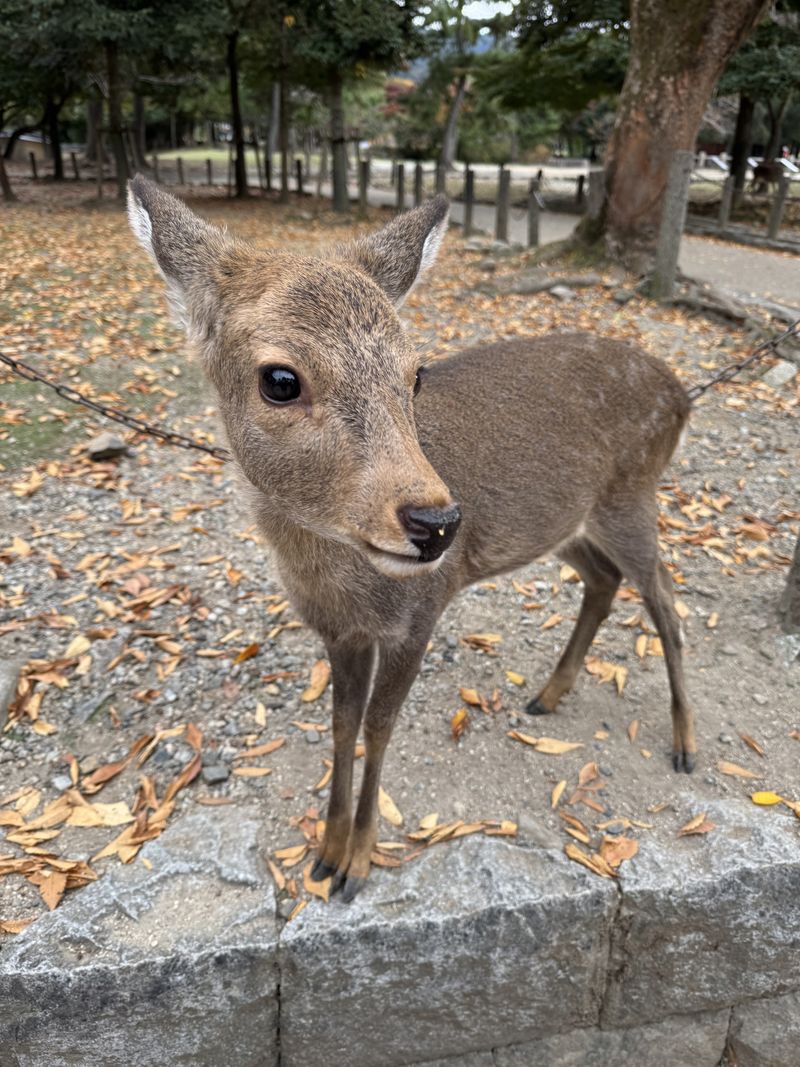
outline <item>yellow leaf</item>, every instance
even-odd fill
[[[420,829],[427,830],[433,829],[438,824],[438,813],[432,813],[425,816],[419,823]]]
[[[81,656],[90,649],[91,643],[89,639],[82,635],[76,635],[69,644],[64,652],[63,657],[67,659]]]
[[[398,827],[403,824],[403,817],[399,810],[391,798],[382,787],[379,787],[379,809],[381,816],[393,825]]]
[[[556,808],[560,799],[563,794],[567,784],[567,780],[561,780],[553,789],[551,795],[551,808],[554,809]]]
[[[463,702],[472,706],[481,706],[481,697],[477,690],[468,688],[461,687],[459,690],[460,697]]]
[[[711,629],[716,628],[719,620],[719,616],[717,612],[712,612],[707,621],[707,628]]]
[[[513,671],[506,671],[506,676],[509,682],[517,686],[521,686],[525,684],[525,676]]]
[[[271,774],[271,768],[260,767],[244,766],[245,767],[234,767],[233,774],[240,777],[261,777]]]
[[[312,702],[318,700],[326,688],[329,682],[331,674],[331,669],[329,663],[325,660],[320,659],[314,664],[311,671],[309,684],[302,694],[301,699],[304,702]]]
[[[470,720],[466,708],[461,708],[452,716],[450,724],[452,737],[454,741],[458,741],[466,730],[469,725]]]
[[[46,723],[40,720],[38,720],[33,723],[32,729],[37,734],[45,736],[57,732],[57,727],[50,723]]]
[[[550,616],[543,624],[542,622],[540,629],[545,630],[553,627],[559,624],[562,620],[562,616],[560,614],[556,613]]]
[[[584,747],[582,743],[571,743],[548,737],[542,737],[538,739],[535,747],[538,752],[553,755],[560,755]]]
[[[636,638],[635,649],[636,655],[640,658],[642,658],[646,655],[648,639],[647,635],[641,634]]]
[[[756,804],[762,806],[772,806],[782,803],[783,799],[777,794],[771,791],[759,791],[751,794],[751,800]]]

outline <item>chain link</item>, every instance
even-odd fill
[[[0,361],[10,367],[13,372],[24,379],[41,383],[54,391],[64,399],[92,410],[129,428],[177,447],[202,451],[224,461],[230,460],[232,454],[226,449],[204,444],[185,436],[149,423],[141,419],[87,398],[70,386],[56,383],[22,361],[0,352]],[[761,344],[745,360],[730,365],[704,384],[694,386],[686,392],[692,402],[715,385],[728,381],[769,352],[774,352],[780,343],[793,336],[798,336],[800,329],[800,318],[783,333]]]
[[[201,443],[185,436],[157,426],[113,408],[87,398],[70,386],[55,383],[25,363],[0,352],[0,361],[8,366],[18,375],[26,380],[35,381],[45,385],[70,402],[86,407],[110,419],[137,431],[159,439],[165,443],[186,449],[200,450],[224,461],[230,460],[231,456],[228,450]]]

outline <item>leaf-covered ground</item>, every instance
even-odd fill
[[[0,736],[0,930],[10,934],[116,862],[143,862],[138,850],[190,805],[234,804],[258,795],[272,845],[270,860],[285,918],[326,887],[308,882],[309,852],[321,828],[330,766],[330,688],[321,643],[293,615],[245,508],[230,468],[199,453],[180,452],[123,430],[131,453],[117,462],[91,463],[84,443],[107,425],[45,389],[2,372],[0,424],[0,656],[20,666],[19,689]],[[383,843],[375,862],[391,868],[464,833],[490,833],[558,848],[603,876],[613,876],[653,841],[672,841],[677,863],[715,842],[705,805],[719,797],[758,794],[766,818],[795,818],[800,731],[800,674],[792,641],[779,633],[777,606],[798,527],[798,390],[796,384],[776,392],[755,380],[713,390],[695,408],[688,440],[660,491],[662,547],[675,579],[702,754],[692,779],[672,774],[667,684],[660,646],[633,589],[623,586],[615,613],[598,635],[584,676],[552,721],[530,720],[520,710],[547,676],[577,614],[581,589],[570,569],[548,560],[464,592],[445,613],[395,732],[384,776]],[[87,204],[86,188],[28,190],[23,203],[2,211],[0,348],[96,398],[203,438],[218,439],[213,397],[167,316],[159,279],[132,239],[117,206]],[[748,352],[753,339],[744,332],[635,299],[619,306],[603,284],[577,290],[572,299],[487,293],[485,253],[467,251],[454,231],[429,282],[412,295],[402,314],[418,346],[439,356],[483,339],[579,328],[634,340],[667,361],[688,384]],[[237,204],[216,198],[194,202],[209,218],[263,244],[315,252],[343,238],[342,225],[309,205]],[[531,266],[524,256],[495,257],[492,285]]]

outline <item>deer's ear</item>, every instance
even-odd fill
[[[355,264],[379,284],[395,306],[401,305],[422,274],[433,265],[448,225],[449,201],[441,195],[417,208],[400,215],[377,233],[354,241],[340,250],[340,257]]]
[[[171,307],[192,340],[200,340],[208,335],[212,312],[217,302],[217,286],[215,280],[220,262],[232,243],[225,233],[195,215],[185,204],[142,176],[138,174],[128,185],[128,217],[131,228],[139,242],[153,259],[165,279]]]

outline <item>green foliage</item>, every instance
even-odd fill
[[[796,0],[784,0],[777,4],[770,17],[763,21],[730,61],[719,83],[719,95],[739,93],[763,103],[782,99],[800,88],[800,3]]]

